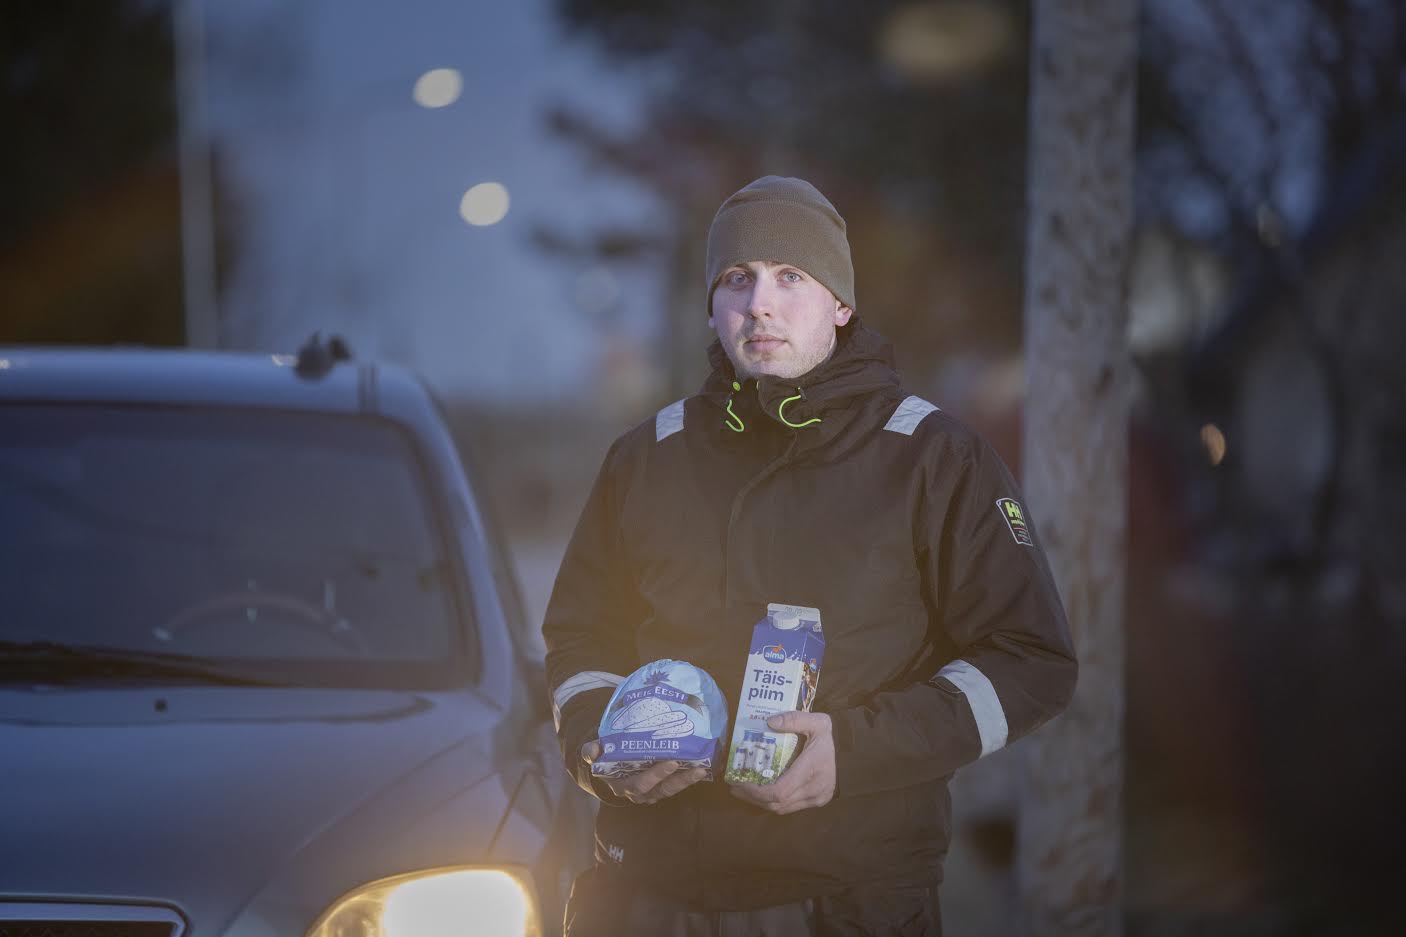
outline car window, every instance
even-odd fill
[[[0,592],[6,599],[0,637],[193,655],[232,667],[255,668],[292,682],[322,685],[435,685],[462,667],[463,644],[453,575],[436,507],[412,442],[397,424],[373,418],[246,409],[75,405],[8,404],[0,407],[0,514],[7,528],[0,542]]]
[[[541,642],[540,626],[529,622],[520,584],[507,546],[506,527],[493,498],[487,496],[486,476],[472,448],[468,446],[462,426],[457,426],[441,400],[429,393],[430,402],[445,427],[455,427],[460,431],[451,433],[451,440],[471,489],[478,494],[476,505],[483,520],[485,545],[496,587],[513,639],[521,649],[532,651],[532,656],[537,656],[534,649]]]

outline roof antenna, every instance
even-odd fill
[[[349,344],[339,335],[333,334],[324,342],[319,331],[315,331],[298,351],[295,372],[302,378],[317,378],[326,375],[337,362],[350,360],[352,356]]]

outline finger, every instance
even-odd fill
[[[663,777],[669,773],[667,766],[677,764],[671,761],[652,765],[644,771],[621,778],[607,780],[607,784],[616,796],[638,803],[658,782]]]
[[[804,789],[792,793],[788,796],[781,797],[763,806],[777,815],[784,815],[819,806],[825,802],[816,790]]]
[[[795,772],[796,767],[794,763],[778,780],[769,785],[759,785],[759,793],[767,806],[790,802],[798,795],[805,779],[800,774]]]
[[[675,772],[659,786],[669,788],[666,796],[671,796],[701,781],[706,775],[706,771],[700,767]]]
[[[754,806],[761,808],[765,808],[766,804],[757,798],[752,792],[734,787],[731,790],[731,794],[738,799]]]
[[[770,809],[778,800],[775,793],[770,786],[766,786],[747,783],[738,783],[729,785],[732,794],[740,799],[759,807]]]
[[[822,807],[833,799],[833,788],[828,786],[819,776],[809,779],[805,785],[796,791],[786,801],[787,812]]]
[[[805,800],[790,799],[778,802],[768,805],[766,809],[777,815],[786,815],[806,808],[807,804]]]
[[[804,809],[795,805],[801,802],[814,800],[822,794],[823,783],[817,767],[818,754],[806,759],[804,752],[770,788],[772,794],[768,805],[780,805],[789,808],[784,812],[792,812],[796,809]]]
[[[765,787],[774,793],[774,799],[783,801],[792,799],[804,789],[815,782],[818,771],[818,761],[822,754],[808,746],[803,746],[800,752],[777,780]]]
[[[654,801],[660,800],[674,796],[701,780],[704,775],[703,769],[678,770],[665,779],[651,791]]]
[[[800,752],[782,774],[774,786],[790,791],[795,789],[803,782],[811,780],[816,774],[817,762],[824,754],[811,745],[801,746]]]
[[[641,790],[638,802],[644,804],[652,804],[676,794],[702,778],[704,772],[700,769],[690,769],[675,765],[675,769],[651,787]]]
[[[774,731],[779,731],[810,736],[823,730],[829,720],[825,714],[796,711],[789,711],[772,715],[767,722],[768,727]]]
[[[819,777],[813,772],[801,772],[796,770],[803,767],[798,760],[776,784],[770,785],[742,784],[729,784],[730,791],[738,798],[775,814],[782,815],[824,805],[830,798],[824,795]]]
[[[819,805],[812,800],[802,800],[779,805],[772,811],[778,815],[785,815],[798,812]]]
[[[580,753],[583,760],[589,764],[594,762],[598,758],[601,753],[601,744],[597,741],[590,741],[585,743],[581,746]]]
[[[688,786],[691,775],[689,771],[680,770],[675,772],[662,780],[652,788],[644,793],[651,803],[674,795]]]
[[[665,761],[652,765],[644,771],[629,778],[627,784],[637,795],[646,796],[660,783],[679,769],[678,763],[674,761]]]
[[[645,804],[650,802],[650,795],[647,789],[643,789],[634,783],[638,775],[611,787],[616,796],[635,804]]]
[[[777,731],[798,733],[805,731],[797,726],[804,724],[804,718],[810,714],[797,711],[788,711],[774,714],[767,719],[767,725],[770,730]]]

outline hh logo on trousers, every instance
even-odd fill
[[[1013,537],[1017,543],[1022,545],[1033,546],[1033,541],[1030,534],[1023,509],[1018,501],[1008,498],[1003,498],[996,501],[996,506],[1011,532]]]

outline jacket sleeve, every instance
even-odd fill
[[[1077,676],[1077,662],[1062,604],[1021,495],[1008,469],[985,441],[976,436],[955,485],[948,487],[929,475],[915,546],[934,623],[936,657],[916,671],[910,684],[878,693],[859,706],[833,713],[838,795],[895,789],[944,776],[1027,735],[1061,712],[1071,700]]]
[[[584,790],[610,803],[623,803],[593,778],[578,752],[584,743],[597,737],[598,723],[616,686],[636,668],[634,634],[647,613],[647,606],[637,591],[625,557],[613,489],[612,470],[619,442],[608,452],[564,555],[544,617],[543,636],[547,647],[546,670],[554,720],[567,771]]]

